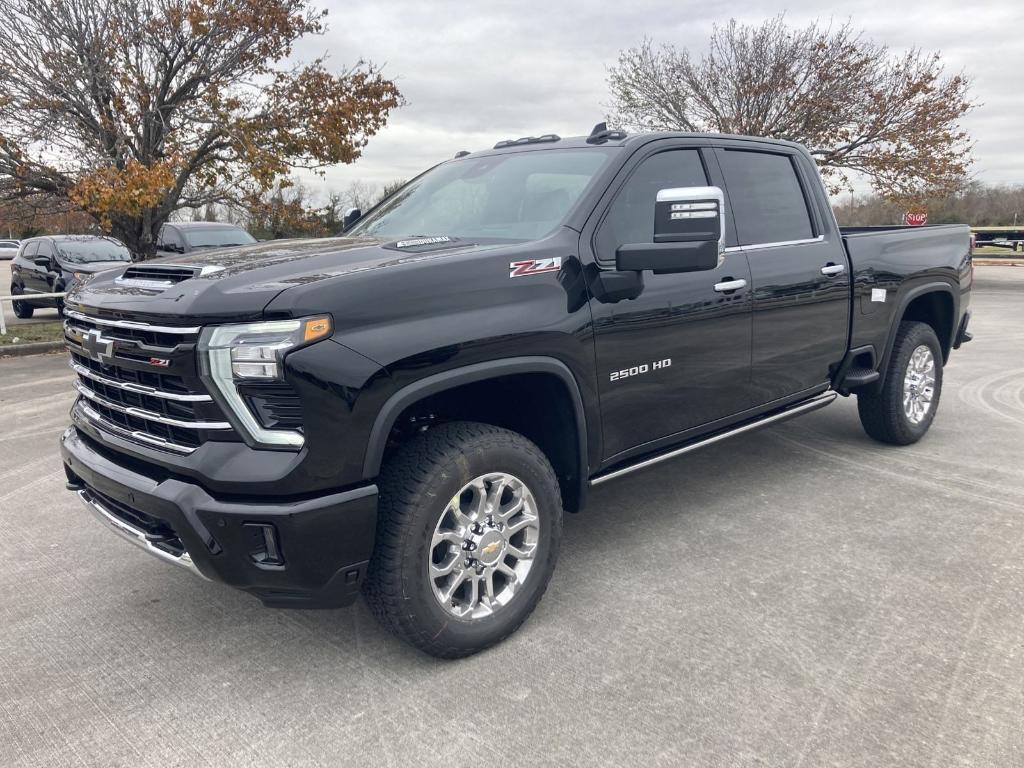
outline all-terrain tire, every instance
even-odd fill
[[[547,587],[558,556],[562,526],[562,505],[558,481],[548,459],[536,445],[518,433],[489,425],[470,422],[453,422],[432,428],[401,447],[382,469],[379,484],[380,495],[375,548],[364,585],[364,594],[371,611],[389,631],[427,653],[442,658],[465,657],[492,646],[516,631],[538,604]],[[431,543],[442,518],[472,481],[497,472],[517,480],[528,490],[535,507],[535,542],[530,568],[521,583],[516,582],[511,598],[488,615],[459,617],[452,614],[435,593],[436,584],[427,571],[437,545]],[[457,546],[451,545],[455,557],[460,554]]]
[[[858,411],[862,425],[868,435],[878,441],[896,445],[907,445],[917,442],[928,431],[938,408],[942,385],[943,365],[942,350],[933,328],[928,324],[916,321],[904,321],[898,328],[893,349],[881,388],[873,394],[858,394]],[[910,415],[907,411],[907,398],[917,397],[917,390],[908,387],[906,382],[915,363],[914,354],[923,347],[927,349],[932,364],[931,375],[933,382],[926,412]],[[929,359],[922,351],[917,359]]]

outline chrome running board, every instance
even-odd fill
[[[834,401],[838,394],[833,391],[827,391],[811,399],[789,407],[783,410],[714,435],[607,473],[596,476],[590,480],[590,485],[595,486],[619,477],[677,457],[735,436],[762,428],[823,407]]]

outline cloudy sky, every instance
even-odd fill
[[[792,24],[830,20],[830,13],[845,14],[870,37],[898,51],[913,47],[942,52],[948,71],[964,70],[973,79],[975,100],[982,104],[963,121],[976,142],[974,174],[989,183],[1024,183],[1024,4],[1021,0],[885,2],[855,0],[833,12],[810,0],[777,5],[754,2],[695,2],[691,0],[634,0],[622,3],[569,0],[482,2],[379,0],[313,0],[329,12],[326,36],[304,40],[295,52],[297,60],[327,53],[334,68],[365,58],[384,66],[385,75],[397,80],[409,104],[393,114],[387,128],[374,138],[356,165],[329,169],[325,179],[303,177],[313,192],[341,191],[356,179],[378,184],[411,176],[462,149],[477,150],[504,138],[552,132],[565,136],[585,134],[607,111],[606,67],[615,61],[620,50],[638,44],[645,36],[702,52],[713,24],[733,18],[754,23],[784,11]]]

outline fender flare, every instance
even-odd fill
[[[951,342],[955,335],[959,312],[959,302],[958,297],[952,285],[945,281],[932,281],[910,289],[900,297],[887,335],[886,344],[881,357],[878,370],[881,374],[878,384],[879,387],[884,382],[894,344],[897,331],[908,306],[916,299],[928,293],[945,292],[950,296],[953,304],[952,326],[950,330],[950,336]]]
[[[578,383],[569,368],[557,358],[538,356],[523,356],[482,362],[452,369],[431,375],[407,385],[389,397],[380,410],[372,427],[364,459],[363,472],[364,479],[374,478],[379,474],[388,438],[398,417],[407,407],[424,398],[458,386],[515,374],[536,373],[552,374],[558,377],[566,387],[573,405],[577,439],[580,482],[584,483],[589,471],[587,440],[587,426],[584,406]]]

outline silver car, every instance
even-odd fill
[[[0,239],[0,260],[9,260],[14,258],[18,251],[20,244],[20,240],[8,239]]]

